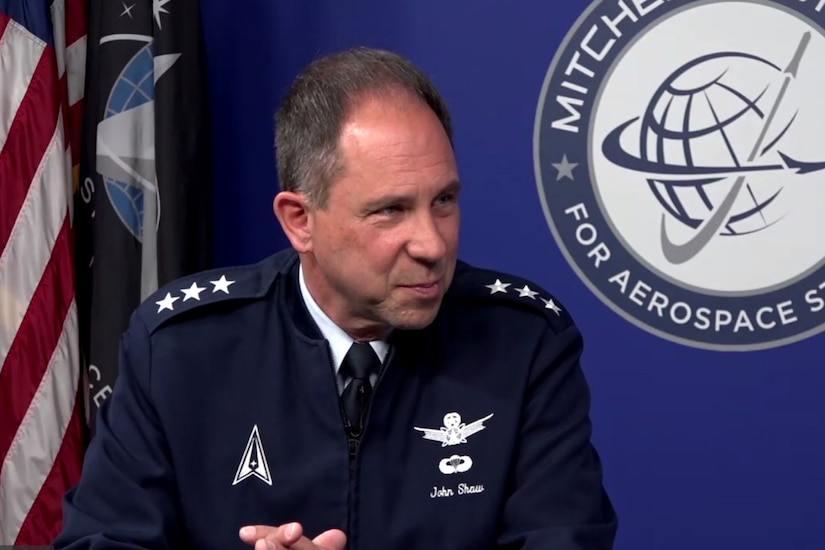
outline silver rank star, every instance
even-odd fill
[[[530,289],[528,285],[525,284],[523,288],[519,289],[515,289],[519,292],[519,297],[528,297],[534,300],[538,292]]]
[[[203,287],[199,287],[195,281],[189,288],[181,289],[184,294],[183,302],[184,302],[190,299],[200,300],[199,295],[207,288]]]
[[[213,293],[220,291],[225,292],[223,293],[229,294],[229,286],[236,281],[231,281],[226,279],[226,278],[223,274],[220,279],[213,281],[209,282],[214,285]]]
[[[554,311],[557,315],[560,315],[562,310],[561,309],[554,301],[552,298],[546,300],[543,298],[540,299],[545,303],[545,309],[550,309]]]
[[[499,292],[503,293],[507,293],[507,288],[512,283],[501,283],[500,279],[496,279],[495,283],[489,285],[485,285],[485,287],[490,289],[492,294]]]
[[[162,300],[155,302],[159,307],[157,314],[166,309],[173,312],[173,305],[180,297],[173,297],[168,291],[166,295]]]

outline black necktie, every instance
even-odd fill
[[[372,392],[372,388],[369,377],[371,373],[376,372],[380,369],[381,363],[378,357],[369,343],[354,342],[347,353],[342,363],[340,371],[342,376],[345,380],[349,377],[351,380],[342,392],[341,399],[349,435],[353,437],[359,437],[363,429],[364,415]]]

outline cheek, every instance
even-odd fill
[[[460,224],[460,219],[458,213],[456,215],[444,218],[438,224],[439,232],[449,251],[454,252],[458,247]]]
[[[333,255],[340,254],[357,246],[358,242],[358,232],[353,230],[352,226],[341,222],[336,218],[324,218],[316,223],[313,239],[317,249],[322,250],[325,255]]]
[[[324,227],[323,238],[316,241],[316,254],[324,257],[328,266],[336,271],[350,273],[354,279],[360,279],[365,282],[379,274],[388,274],[392,269],[400,252],[403,248],[403,236],[400,232],[380,228],[339,224]],[[364,277],[369,273],[373,277]]]
[[[372,230],[364,232],[360,243],[361,249],[363,252],[363,261],[370,266],[372,270],[383,273],[387,273],[391,270],[404,246],[405,241],[401,232],[382,230]]]

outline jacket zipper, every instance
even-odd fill
[[[372,392],[372,397],[367,407],[362,430],[358,436],[351,436],[349,426],[343,408],[339,401],[339,409],[343,420],[344,430],[348,443],[349,458],[348,509],[347,544],[346,546],[347,550],[355,550],[356,547],[350,535],[354,532],[355,514],[354,506],[355,499],[356,462],[360,441],[366,431],[369,423],[369,419],[372,408],[372,404],[381,381],[391,361],[394,354],[394,347],[391,347],[389,352],[386,357]]]
[[[348,514],[347,537],[347,542],[346,546],[347,550],[354,550],[355,548],[351,535],[354,531],[355,515],[354,506],[355,500],[356,459],[359,441],[358,438],[350,436],[347,432],[349,455],[348,493]]]
[[[338,376],[333,363],[331,350],[328,343],[324,347],[327,361],[331,368],[333,387],[336,393],[339,397],[338,402],[338,408],[343,428],[343,432],[347,440],[348,454],[348,481],[347,524],[346,532],[348,540],[346,547],[349,550],[354,548],[349,539],[349,535],[352,531],[353,521],[353,514],[352,509],[354,493],[355,459],[357,454],[358,442],[357,438],[351,437],[349,433],[349,427],[343,407],[340,400],[340,396],[338,388]]]
[[[344,433],[347,439],[348,449],[348,497],[347,514],[348,518],[347,525],[347,550],[354,550],[353,537],[351,536],[354,531],[355,515],[355,492],[356,470],[356,462],[360,439],[366,429],[366,417],[364,420],[364,424],[360,434],[356,435],[352,435],[349,424],[344,413],[343,406],[339,405],[343,421]]]

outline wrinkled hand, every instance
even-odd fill
[[[239,534],[242,541],[254,546],[254,550],[343,550],[346,544],[346,535],[342,531],[335,529],[326,531],[311,540],[303,535],[303,528],[301,524],[294,522],[275,527],[262,525],[246,526],[241,529]]]

